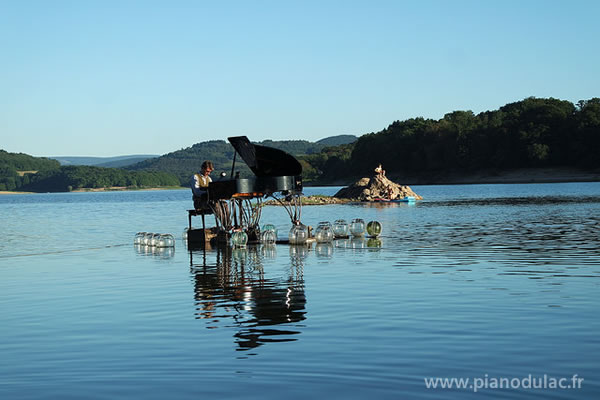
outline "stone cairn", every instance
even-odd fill
[[[356,199],[360,201],[374,201],[377,199],[383,199],[390,200],[401,199],[407,196],[411,196],[418,200],[422,200],[422,197],[414,192],[409,186],[396,184],[390,180],[385,176],[385,172],[380,165],[375,170],[375,174],[370,178],[366,177],[359,180],[353,184],[345,188],[339,190],[334,196],[335,198]]]

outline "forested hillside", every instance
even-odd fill
[[[59,167],[60,165],[58,161],[42,157],[35,157],[21,153],[10,153],[0,149],[0,168],[9,168],[18,171],[25,171],[54,169]]]
[[[328,146],[337,146],[349,144],[353,143],[359,138],[354,135],[336,135],[338,136],[333,136],[322,139],[317,141],[316,143],[321,145]]]
[[[234,156],[234,150],[230,143],[222,140],[213,140],[195,144],[191,147],[170,153],[157,158],[144,161],[126,168],[130,170],[161,171],[171,173],[178,177],[182,185],[188,185],[191,176],[200,169],[201,163],[205,160],[211,160],[215,166],[215,175],[221,172],[226,172],[229,176]],[[325,145],[303,140],[294,140],[278,141],[267,140],[254,143],[283,150],[296,156],[311,154],[317,154],[323,149]],[[252,176],[252,172],[239,157],[236,163],[236,171],[240,171],[242,177],[247,176]]]
[[[175,176],[164,172],[128,171],[116,168],[107,168],[88,166],[65,166],[58,169],[44,172],[40,172],[30,177],[30,183],[17,188],[17,190],[39,192],[62,192],[83,189],[92,189],[118,187],[134,189],[174,186],[179,186],[179,182]]]
[[[173,186],[178,186],[180,181],[174,176],[165,172],[127,171],[122,169],[85,166],[60,166],[58,161],[45,158],[35,157],[25,154],[9,153],[0,149],[0,191],[62,192],[83,189],[111,188],[115,186],[133,188],[143,188]]]
[[[568,166],[592,169],[600,167],[600,98],[594,98],[576,103],[550,98],[528,98],[521,101],[505,105],[497,110],[483,112],[476,115],[471,111],[455,111],[447,114],[440,120],[417,118],[394,122],[382,131],[361,136],[354,144],[327,150],[319,154],[306,157],[305,161],[311,166],[313,177],[323,183],[370,173],[378,163],[382,163],[387,172],[414,175],[437,171],[474,171],[482,169],[492,169],[503,170],[515,168]]]
[[[170,153],[157,158],[148,160],[126,167],[126,169],[136,171],[162,171],[170,173],[176,176],[179,180],[180,184],[186,185],[192,175],[200,169],[201,163],[205,160],[211,160],[215,165],[217,172],[230,168],[234,153],[232,146],[227,142],[220,140],[213,140],[195,144],[191,147]]]
[[[58,161],[46,158],[34,157],[26,154],[18,153],[10,153],[0,149],[0,191],[10,190],[15,190],[30,182],[30,176],[39,171],[46,171],[57,170],[60,165]]]

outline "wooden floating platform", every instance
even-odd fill
[[[216,228],[210,228],[206,229],[188,229],[187,234],[187,239],[188,243],[193,243],[198,244],[207,243],[212,241],[217,240],[218,234]],[[227,236],[223,238],[224,243],[229,240],[228,234]]]
[[[189,246],[194,247],[203,247],[207,245],[228,245],[230,238],[230,234],[217,233],[217,228],[208,228],[206,229],[192,229],[187,231],[187,241]],[[281,245],[290,245],[289,239],[285,238],[286,239],[278,239],[274,244]],[[305,244],[310,246],[317,243],[316,238],[311,237],[306,240]],[[252,240],[247,243],[249,245],[256,245],[260,244],[260,241],[256,240]],[[345,237],[338,237],[333,240],[345,239],[349,239],[350,235]]]
[[[187,242],[190,244],[203,244],[208,243],[227,244],[230,238],[230,234],[217,233],[216,228],[209,228],[205,229],[191,229],[187,231]],[[275,244],[289,244],[289,239],[280,239],[275,242]],[[311,237],[307,239],[306,244],[316,243],[316,239]],[[256,244],[260,244],[260,241],[249,241],[248,243],[249,245]]]
[[[290,244],[289,241],[289,239],[280,239],[276,241],[275,244]],[[316,243],[316,239],[311,237],[306,240],[306,244],[311,244]]]

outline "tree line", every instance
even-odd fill
[[[308,178],[321,183],[335,181],[351,175],[360,176],[370,173],[377,164],[382,163],[388,172],[417,175],[423,173],[445,171],[474,171],[484,169],[494,169],[501,170],[517,168],[567,166],[592,169],[600,167],[600,158],[597,153],[600,148],[600,97],[580,101],[576,104],[552,98],[532,98],[510,103],[496,110],[483,112],[476,115],[471,111],[455,111],[447,114],[440,120],[417,118],[394,122],[382,131],[361,136],[354,144],[325,149],[319,154],[303,157]]]
[[[380,132],[362,135],[355,142],[326,147],[322,144],[299,140],[257,142],[262,145],[278,148],[296,156],[302,164],[305,183],[320,184],[350,180],[370,173],[377,164],[382,163],[388,173],[411,175],[435,172],[467,172],[485,169],[503,170],[517,168],[567,166],[591,169],[600,168],[600,157],[596,154],[600,148],[600,97],[580,101],[576,104],[559,99],[530,97],[501,107],[497,110],[483,112],[476,115],[471,111],[456,111],[446,114],[441,120],[414,118],[394,122]],[[229,173],[235,152],[230,144],[221,140],[212,140],[133,165],[124,169],[77,166],[59,166],[58,161],[0,151],[0,190],[47,191],[64,191],[115,186],[132,187],[188,186],[191,175],[198,170],[203,160],[213,160],[217,170]],[[239,158],[235,169],[241,171],[241,176],[252,176],[251,172]],[[342,141],[353,141],[353,136],[343,135],[335,139]]]
[[[42,157],[35,157],[21,153],[10,153],[4,150],[0,150],[0,169],[5,173],[8,171],[35,171],[53,169],[59,168],[60,164],[58,161]]]
[[[6,170],[0,177],[0,190],[15,191],[46,192],[65,192],[82,189],[92,189],[116,187],[124,187],[132,189],[159,187],[166,187],[179,186],[179,181],[173,174],[157,171],[127,171],[122,169],[87,166],[64,166],[56,168],[43,170],[36,173],[10,174]]]

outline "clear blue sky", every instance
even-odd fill
[[[251,140],[278,139],[316,140],[338,134],[360,135],[381,130],[394,121],[420,116],[437,119],[454,110],[487,111],[526,97],[553,97],[573,102],[600,96],[600,1],[458,1],[326,1],[164,1],[90,0],[54,1],[0,0],[0,149],[40,156],[112,156],[128,154],[164,154],[206,140],[246,134]]]

